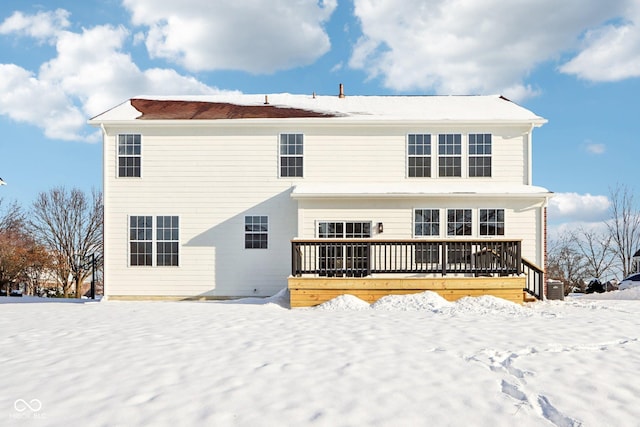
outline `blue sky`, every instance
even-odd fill
[[[344,83],[347,95],[418,94],[502,94],[550,121],[534,132],[534,183],[557,193],[550,207],[550,221],[555,226],[606,219],[609,188],[620,182],[638,194],[640,181],[635,177],[640,150],[636,141],[640,87],[640,4],[630,0],[568,0],[479,1],[446,0],[311,0],[307,1],[261,0],[230,2],[223,0],[125,0],[82,1],[66,0],[38,3],[4,0],[0,7],[0,175],[9,185],[0,187],[0,197],[29,206],[38,193],[59,185],[87,190],[101,187],[101,146],[98,132],[85,124],[87,119],[133,96],[144,94],[204,94],[231,91],[250,93],[304,93],[335,94],[339,83]]]

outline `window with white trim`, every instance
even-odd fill
[[[372,225],[371,222],[347,221],[318,221],[318,238],[371,238],[371,229]]]
[[[280,177],[303,177],[303,134],[286,134],[280,134],[279,148],[280,164]]]
[[[268,216],[245,216],[245,249],[268,249]]]
[[[492,134],[468,134],[468,142],[469,152],[468,157],[469,177],[492,177]]]
[[[414,209],[414,237],[438,237],[440,233],[440,209]],[[425,243],[415,243],[415,262],[419,264],[426,263],[439,263],[439,245],[436,243]]]
[[[462,151],[461,134],[440,134],[438,137],[438,176],[443,177],[461,177],[462,169]]]
[[[179,232],[179,220],[177,216],[156,216],[156,232],[157,266],[178,266],[178,256],[179,246],[178,242]]]
[[[179,266],[179,220],[177,216],[159,216],[155,217],[155,223],[153,216],[129,216],[129,266]],[[155,263],[154,260],[154,247],[155,249]]]
[[[416,237],[431,236],[440,236],[440,213],[439,209],[414,209],[414,234]]]
[[[130,266],[149,266],[153,265],[153,259],[152,250],[153,244],[152,221],[152,216],[131,216],[129,220],[130,224],[129,228],[130,232],[129,238],[130,254]]]
[[[120,134],[117,136],[118,140],[118,177],[141,177],[141,134]]]
[[[472,236],[472,209],[447,209],[447,236]]]
[[[431,134],[409,134],[407,144],[407,157],[408,177],[431,177]]]
[[[505,232],[505,222],[504,209],[479,209],[479,234],[482,236],[504,236]]]

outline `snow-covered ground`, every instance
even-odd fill
[[[466,298],[451,304],[432,293],[401,297],[388,297],[371,306],[351,296],[342,296],[317,308],[289,310],[282,295],[267,300],[247,299],[234,302],[56,302],[27,298],[0,298],[0,375],[0,425],[67,426],[451,426],[632,426],[640,421],[640,289],[519,306],[492,297]]]

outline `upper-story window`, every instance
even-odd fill
[[[303,134],[280,134],[279,150],[280,156],[280,177],[303,177]]]
[[[141,177],[141,134],[118,134],[118,177]]]
[[[491,177],[492,171],[491,169],[492,163],[491,157],[492,153],[492,134],[468,134],[469,158],[468,157],[469,170],[469,177]]]
[[[245,216],[245,249],[268,249],[268,216]]]
[[[408,177],[431,177],[431,134],[408,134]]]
[[[460,177],[462,172],[462,151],[461,134],[440,134],[438,137],[438,173],[440,177]]]
[[[505,222],[504,209],[479,209],[479,234],[483,236],[503,236],[505,233]]]

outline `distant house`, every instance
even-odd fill
[[[634,273],[640,273],[640,250],[639,250],[634,253],[634,254],[632,258],[631,272]]]
[[[547,121],[501,96],[343,96],[273,94],[131,99],[91,119],[88,123],[102,128],[104,144],[104,290],[111,298],[221,298],[271,295],[289,285],[292,306],[316,304],[346,291],[371,301],[390,293],[408,293],[432,288],[451,300],[464,295],[492,294],[522,302],[523,290],[542,298],[546,239],[546,207],[552,192],[532,184],[533,130]]]

